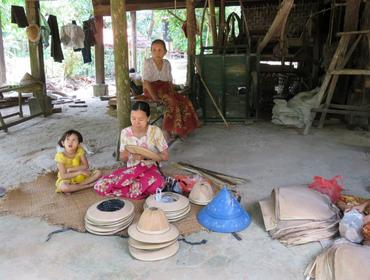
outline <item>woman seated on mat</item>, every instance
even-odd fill
[[[155,101],[160,101],[164,103],[166,109],[164,115],[162,129],[166,132],[173,136],[176,135],[183,138],[189,135],[195,128],[199,127],[199,120],[192,104],[189,99],[175,91],[173,87],[172,81],[171,66],[168,60],[164,59],[164,57],[167,51],[164,41],[157,39],[152,42],[151,47],[151,51],[152,57],[144,61],[143,70],[143,84],[145,96]]]
[[[94,190],[101,195],[111,195],[125,197],[135,199],[140,199],[156,192],[157,188],[162,189],[165,185],[165,180],[158,169],[155,161],[150,160],[139,154],[134,153],[130,153],[127,149],[126,145],[133,145],[142,147],[156,153],[157,158],[157,162],[168,160],[168,146],[161,129],[156,126],[149,125],[150,111],[149,103],[139,101],[133,104],[131,111],[131,126],[122,130],[120,144],[120,159],[127,162],[127,167],[121,168],[115,171],[111,174],[103,177],[95,183]]]
[[[82,135],[76,130],[67,130],[58,142],[58,145],[63,149],[55,154],[55,160],[57,163],[58,172],[56,184],[56,192],[69,193],[92,187],[96,181],[102,174],[100,170],[96,170],[92,172],[89,169],[89,165],[85,155],[85,151],[80,145],[83,141]]]

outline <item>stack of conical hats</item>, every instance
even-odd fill
[[[214,199],[198,213],[197,219],[201,225],[210,230],[217,232],[230,233],[234,232],[238,232],[244,229],[250,225],[251,219],[249,215],[232,194],[224,186],[220,191]]]
[[[282,243],[286,245],[298,245],[331,238],[337,234],[338,230],[338,223],[340,219],[339,210],[336,206],[332,204],[329,197],[305,186],[292,186],[275,188],[271,194],[270,198],[259,201],[266,230],[269,232],[273,239],[277,239]]]
[[[131,202],[127,200],[117,199],[111,199],[94,203],[87,211],[85,217],[85,226],[86,230],[93,234],[100,235],[111,235],[123,230],[129,226],[133,220],[134,216],[134,206]]]
[[[212,188],[212,187],[208,182],[204,181],[200,182],[197,182],[193,187],[189,195],[189,201],[193,203],[194,204],[203,205],[207,205],[213,198],[214,194]]]
[[[179,246],[177,239],[179,235],[178,229],[173,225],[169,223],[164,212],[160,209],[155,207],[150,207],[145,209],[138,222],[133,224],[128,228],[129,240],[129,251],[134,258],[144,261],[153,261],[165,259],[172,256],[177,253]]]
[[[182,195],[176,193],[170,192],[165,192],[161,193],[154,194],[148,197],[145,202],[144,207],[145,208],[151,207],[155,207],[159,208],[163,210],[169,222],[174,222],[178,221],[182,219],[189,213],[191,207],[188,198]]]

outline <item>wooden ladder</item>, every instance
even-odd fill
[[[336,34],[341,37],[326,74],[323,82],[317,95],[317,100],[315,108],[312,109],[311,118],[310,122],[308,122],[304,130],[303,134],[307,136],[318,111],[321,115],[318,126],[319,128],[323,127],[327,113],[351,115],[358,115],[370,117],[370,110],[364,110],[364,106],[339,105],[331,104],[336,85],[340,75],[370,75],[370,69],[344,69],[363,36],[368,36],[370,39],[370,30],[365,30],[363,31],[343,32]],[[349,49],[348,48],[350,42],[354,42]]]

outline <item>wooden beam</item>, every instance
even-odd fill
[[[130,93],[128,69],[128,57],[127,34],[126,9],[126,0],[111,0],[112,28],[113,30],[114,46],[115,74],[116,84],[117,108],[117,115],[119,126],[119,131],[130,125]]]
[[[260,54],[269,42],[273,36],[276,36],[278,31],[282,31],[281,33],[285,31],[282,30],[282,26],[285,26],[285,23],[293,5],[294,1],[295,0],[284,0],[281,5],[274,20],[265,36],[261,42],[259,44],[257,48],[257,53],[259,53]]]
[[[366,75],[366,76],[370,75],[370,70],[362,69],[342,69],[338,70],[335,70],[331,71],[331,74],[334,75]]]
[[[95,72],[96,84],[103,84],[105,83],[105,79],[104,58],[104,53],[103,32],[103,25],[104,27],[103,17],[99,16],[95,16],[95,25],[96,29],[95,38],[96,43],[95,46]]]
[[[174,1],[165,1],[167,2],[154,3],[156,2],[144,3],[127,3],[126,6],[126,11],[131,11],[150,10],[154,10],[158,9],[160,10],[169,9],[173,9],[175,8],[174,3]],[[109,5],[96,5],[93,7],[94,11],[94,15],[97,16],[110,16],[111,14],[111,10]],[[186,8],[186,1],[177,1],[176,4],[176,8],[178,9],[182,9]]]

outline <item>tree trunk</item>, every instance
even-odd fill
[[[0,85],[5,84],[6,82],[6,70],[4,53],[4,49],[2,32],[1,15],[0,13]]]
[[[116,85],[117,107],[117,115],[119,126],[119,131],[130,125],[130,93],[128,69],[128,57],[127,34],[126,9],[126,0],[111,0],[111,11],[114,45],[114,52]]]

